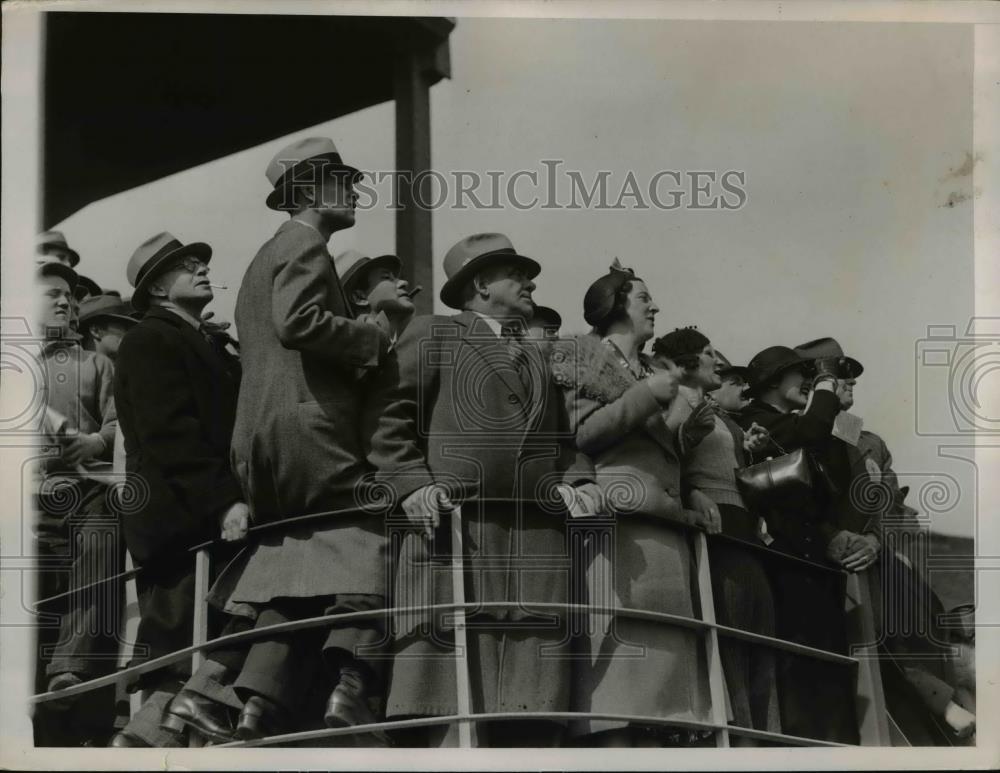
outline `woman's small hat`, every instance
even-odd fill
[[[587,323],[593,326],[597,326],[611,314],[614,309],[617,295],[627,282],[637,279],[633,270],[622,266],[617,256],[609,268],[609,272],[593,282],[586,291],[583,302],[584,318]]]
[[[794,350],[788,347],[779,345],[766,348],[754,356],[747,365],[749,386],[752,393],[758,393],[760,388],[766,385],[782,373],[792,368],[805,368],[810,362],[803,358]]]

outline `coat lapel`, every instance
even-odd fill
[[[215,377],[220,378],[230,379],[229,373],[222,364],[220,356],[216,353],[198,330],[179,316],[167,310],[154,307],[147,312],[147,316],[162,320],[176,329],[208,367]]]
[[[477,356],[491,369],[510,391],[517,394],[523,406],[528,396],[519,378],[496,368],[498,362],[502,362],[502,357],[507,356],[506,344],[498,338],[486,321],[471,311],[466,311],[452,318],[459,324],[465,327],[466,331],[462,338],[464,344],[470,346]]]

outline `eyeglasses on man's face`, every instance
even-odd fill
[[[203,268],[207,273],[208,269],[208,264],[196,257],[188,256],[179,260],[174,266],[176,268],[182,268],[186,271],[194,274],[199,273]]]

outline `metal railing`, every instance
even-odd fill
[[[208,601],[211,549],[226,542],[209,540],[182,551],[181,555],[195,554],[195,604],[192,646],[61,690],[30,696],[30,706],[66,699],[109,686],[130,682],[134,678],[190,658],[195,671],[207,652],[269,636],[357,620],[419,612],[451,612],[454,616],[457,713],[453,715],[421,717],[359,725],[288,733],[249,741],[232,741],[219,747],[252,747],[304,742],[397,729],[456,725],[459,748],[475,748],[477,723],[493,720],[596,719],[711,732],[718,748],[729,747],[731,735],[793,746],[840,746],[844,744],[733,725],[727,722],[727,691],[719,649],[720,638],[734,639],[805,657],[857,668],[856,705],[861,745],[889,745],[889,726],[876,657],[853,657],[717,623],[710,574],[708,539],[702,530],[665,520],[663,525],[687,531],[692,537],[700,618],[619,606],[527,601],[532,610],[568,613],[605,614],[691,629],[701,634],[707,663],[711,721],[692,721],[670,717],[588,712],[533,712],[473,713],[465,613],[493,609],[523,608],[525,602],[465,602],[462,506],[450,513],[452,603],[387,608],[319,616],[261,627],[208,639]],[[848,574],[847,597],[860,614],[852,616],[861,622],[849,637],[855,642],[875,642],[867,579],[863,574]],[[296,525],[373,512],[365,508],[347,508],[262,524],[251,528],[247,538]],[[119,579],[132,579],[145,569],[138,567],[85,585],[86,589]],[[782,553],[779,560],[800,562],[819,570],[844,575],[842,571]],[[36,602],[35,609],[82,591],[75,589]],[[712,540],[732,540],[722,535],[713,535]],[[775,551],[761,547],[762,553],[775,555]],[[192,732],[191,745],[201,745]],[[756,548],[736,539],[742,547]]]

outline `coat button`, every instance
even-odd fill
[[[514,404],[518,403],[519,399],[516,394],[512,393],[510,393],[507,398],[509,403]]]

